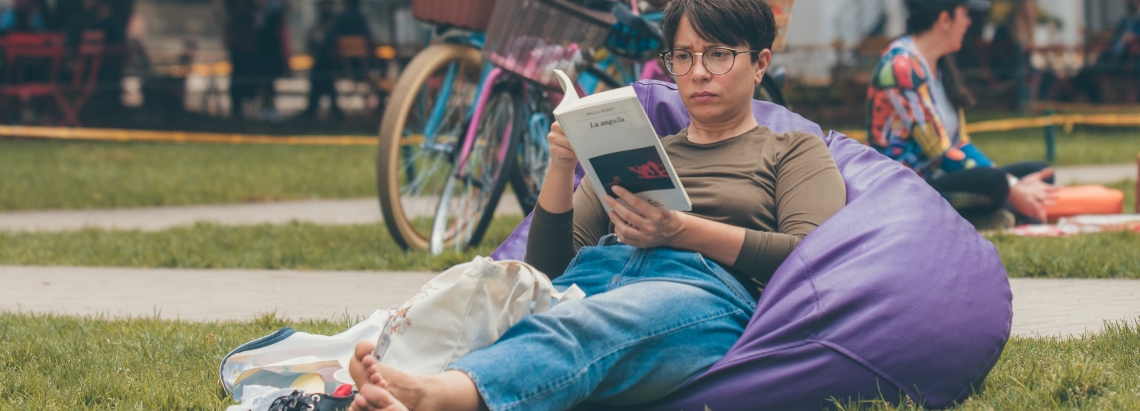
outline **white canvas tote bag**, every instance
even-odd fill
[[[564,301],[584,298],[584,293],[575,285],[563,293],[557,292],[546,275],[524,262],[511,260],[497,261],[483,257],[478,257],[469,263],[457,265],[435,277],[391,316],[382,330],[374,354],[380,362],[406,372],[430,374],[440,372],[448,365],[470,352],[491,345],[512,326],[530,314],[547,312],[554,304]]]
[[[238,347],[224,358],[219,370],[222,386],[239,401],[252,401],[251,392],[269,392],[276,388],[300,389],[310,393],[329,393],[341,384],[351,383],[346,368],[358,340],[378,341],[376,353],[387,364],[407,372],[435,373],[469,352],[490,345],[513,325],[529,314],[546,312],[557,302],[584,298],[584,293],[576,286],[572,286],[564,293],[558,293],[544,273],[520,261],[499,261],[477,256],[473,261],[457,265],[440,274],[428,283],[399,309],[378,310],[365,320],[349,329],[334,336],[315,335],[286,328]]]

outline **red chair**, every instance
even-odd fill
[[[64,125],[81,126],[78,114],[87,101],[94,93],[97,85],[105,49],[104,46],[105,32],[96,30],[83,32],[74,60],[71,83],[62,89],[60,95],[64,91],[73,96],[69,102],[61,97],[60,108],[64,113]]]
[[[4,67],[4,80],[0,87],[0,111],[9,98],[18,98],[23,105],[33,98],[53,97],[60,106],[67,105],[60,91],[58,76],[64,52],[64,33],[11,33],[4,37],[3,42],[5,62]]]

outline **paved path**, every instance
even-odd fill
[[[400,273],[339,271],[209,270],[52,267],[24,267],[0,266],[0,311],[51,312],[81,315],[106,314],[117,316],[158,316],[163,318],[200,321],[221,320],[249,320],[261,313],[274,312],[285,318],[334,318],[339,315],[367,316],[377,309],[397,307],[434,275],[427,273],[406,272]],[[1102,330],[1104,320],[1116,321],[1140,319],[1140,280],[1083,280],[1011,279],[1014,296],[1013,334],[1021,336],[1068,336]]]
[[[1128,179],[1136,180],[1138,175],[1137,164],[1116,164],[1111,165],[1077,166],[1055,167],[1055,179],[1058,184],[1063,185],[1069,185],[1082,183],[1091,184],[1098,184],[1113,183]]]
[[[331,319],[346,313],[351,316],[366,316],[377,309],[397,307],[434,276],[429,273],[267,270],[213,270],[0,266],[0,310],[58,313],[80,315],[109,314],[115,316],[137,316],[200,321],[221,320],[249,320],[263,313],[276,312],[278,316],[291,319],[312,318]]]
[[[0,230],[19,231],[54,231],[73,230],[89,227],[119,229],[160,230],[176,226],[191,225],[197,222],[212,222],[224,225],[283,224],[294,220],[323,224],[367,224],[381,222],[382,218],[377,198],[340,200],[316,200],[225,205],[182,206],[96,210],[71,210],[27,211],[0,213]],[[496,210],[501,214],[521,214],[521,209],[513,196],[505,195]],[[430,203],[424,200],[423,205],[408,207],[414,216],[426,217],[435,211]]]
[[[1140,319],[1140,280],[1086,279],[1011,279],[1011,287],[1014,297],[1013,305],[1014,310],[1013,333],[1022,336],[1059,336],[1078,335],[1086,331],[1096,332],[1103,329],[1103,321],[1133,320]]]

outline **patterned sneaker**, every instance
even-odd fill
[[[268,411],[340,411],[347,410],[352,403],[354,396],[339,397],[335,397],[322,394],[307,394],[298,390],[289,395],[279,397],[269,406]]]

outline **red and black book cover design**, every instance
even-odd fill
[[[613,197],[617,197],[612,190],[613,185],[618,185],[633,193],[655,190],[663,190],[675,188],[667,169],[655,147],[650,146],[629,150],[616,152],[588,159],[597,176],[604,186],[606,193]]]

